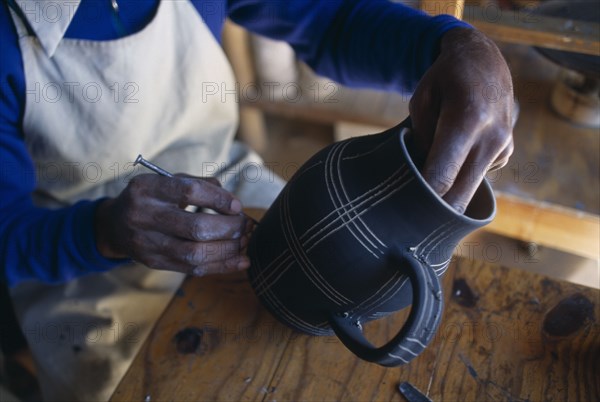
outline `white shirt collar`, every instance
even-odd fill
[[[36,36],[40,42],[48,57],[52,56],[61,41],[77,10],[81,0],[16,0],[17,5],[20,7]]]

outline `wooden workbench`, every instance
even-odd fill
[[[489,263],[456,259],[444,277],[446,311],[437,335],[425,352],[405,367],[385,368],[359,360],[334,338],[319,338],[297,334],[282,326],[259,305],[244,275],[240,275],[187,279],[162,316],[113,396],[112,401],[128,401],[259,400],[263,401],[335,400],[339,401],[404,400],[396,388],[400,381],[409,381],[435,401],[600,401],[600,291]],[[385,341],[400,327],[402,316],[367,325],[368,336],[376,343]]]

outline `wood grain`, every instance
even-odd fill
[[[580,211],[547,203],[525,200],[521,198],[498,192],[496,197],[498,212],[493,222],[484,229],[486,231],[521,240],[527,242],[533,242],[556,249],[595,260],[600,262],[600,217]]]
[[[484,2],[480,5],[465,5],[465,1],[429,0],[422,0],[418,3],[420,9],[432,15],[449,14],[470,23],[496,41],[541,47],[600,56],[600,24],[596,22],[587,22],[568,19],[541,16],[535,14],[535,9],[531,7],[533,2],[529,1],[526,7],[515,11],[502,8],[493,2]]]
[[[524,9],[516,11],[501,9],[496,5],[491,4],[483,7],[469,6],[465,7],[463,14],[463,19],[473,25],[494,40],[502,42],[540,47],[598,56],[600,52],[600,22],[588,22],[535,15],[531,9]]]
[[[112,401],[206,400],[403,400],[397,390],[399,381],[409,381],[436,401],[445,400],[477,401],[486,400],[536,401],[549,400],[598,400],[600,396],[600,326],[600,292],[595,290],[504,267],[457,258],[444,278],[446,309],[440,328],[432,344],[409,365],[396,368],[384,368],[357,359],[334,338],[305,336],[293,332],[279,324],[258,303],[244,275],[187,279],[182,288],[165,312],[113,396]],[[404,312],[393,317],[368,324],[367,335],[377,344],[389,339],[402,325]],[[192,355],[177,352],[176,333],[189,326],[201,329],[203,334],[198,349]]]

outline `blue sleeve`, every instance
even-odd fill
[[[439,41],[443,33],[453,28],[471,26],[448,15],[432,17],[412,8],[385,0],[314,0],[292,1],[228,0],[228,14],[232,20],[254,32],[275,39],[286,41],[293,47],[298,57],[320,74],[352,87],[367,87],[391,90],[402,92],[413,91],[420,79],[436,58],[439,51]]]
[[[0,6],[0,89],[0,239],[0,278],[12,286],[24,280],[35,279],[51,283],[63,282],[89,272],[107,270],[123,262],[108,260],[102,257],[96,249],[94,231],[94,214],[98,202],[84,201],[67,208],[52,210],[34,207],[31,196],[36,184],[33,164],[24,144],[21,127],[24,107],[25,84],[21,54],[12,20],[4,2]]]

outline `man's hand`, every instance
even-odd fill
[[[131,258],[152,268],[176,271],[200,276],[206,274],[232,272],[248,268],[250,260],[243,254],[253,222],[241,214],[241,203],[232,194],[221,188],[219,182],[215,179],[180,177],[169,178],[151,174],[144,174],[133,178],[117,198],[104,201],[98,208],[96,216],[96,236],[99,253],[108,258]],[[189,205],[212,209],[220,214],[191,213],[182,209]]]
[[[442,38],[439,56],[421,80],[411,100],[409,107],[417,145],[427,156],[423,171],[424,178],[438,194],[459,212],[463,213],[487,171],[503,167],[508,161],[513,149],[512,133],[514,104],[511,75],[507,65],[496,45],[479,31],[461,28],[449,30]]]

